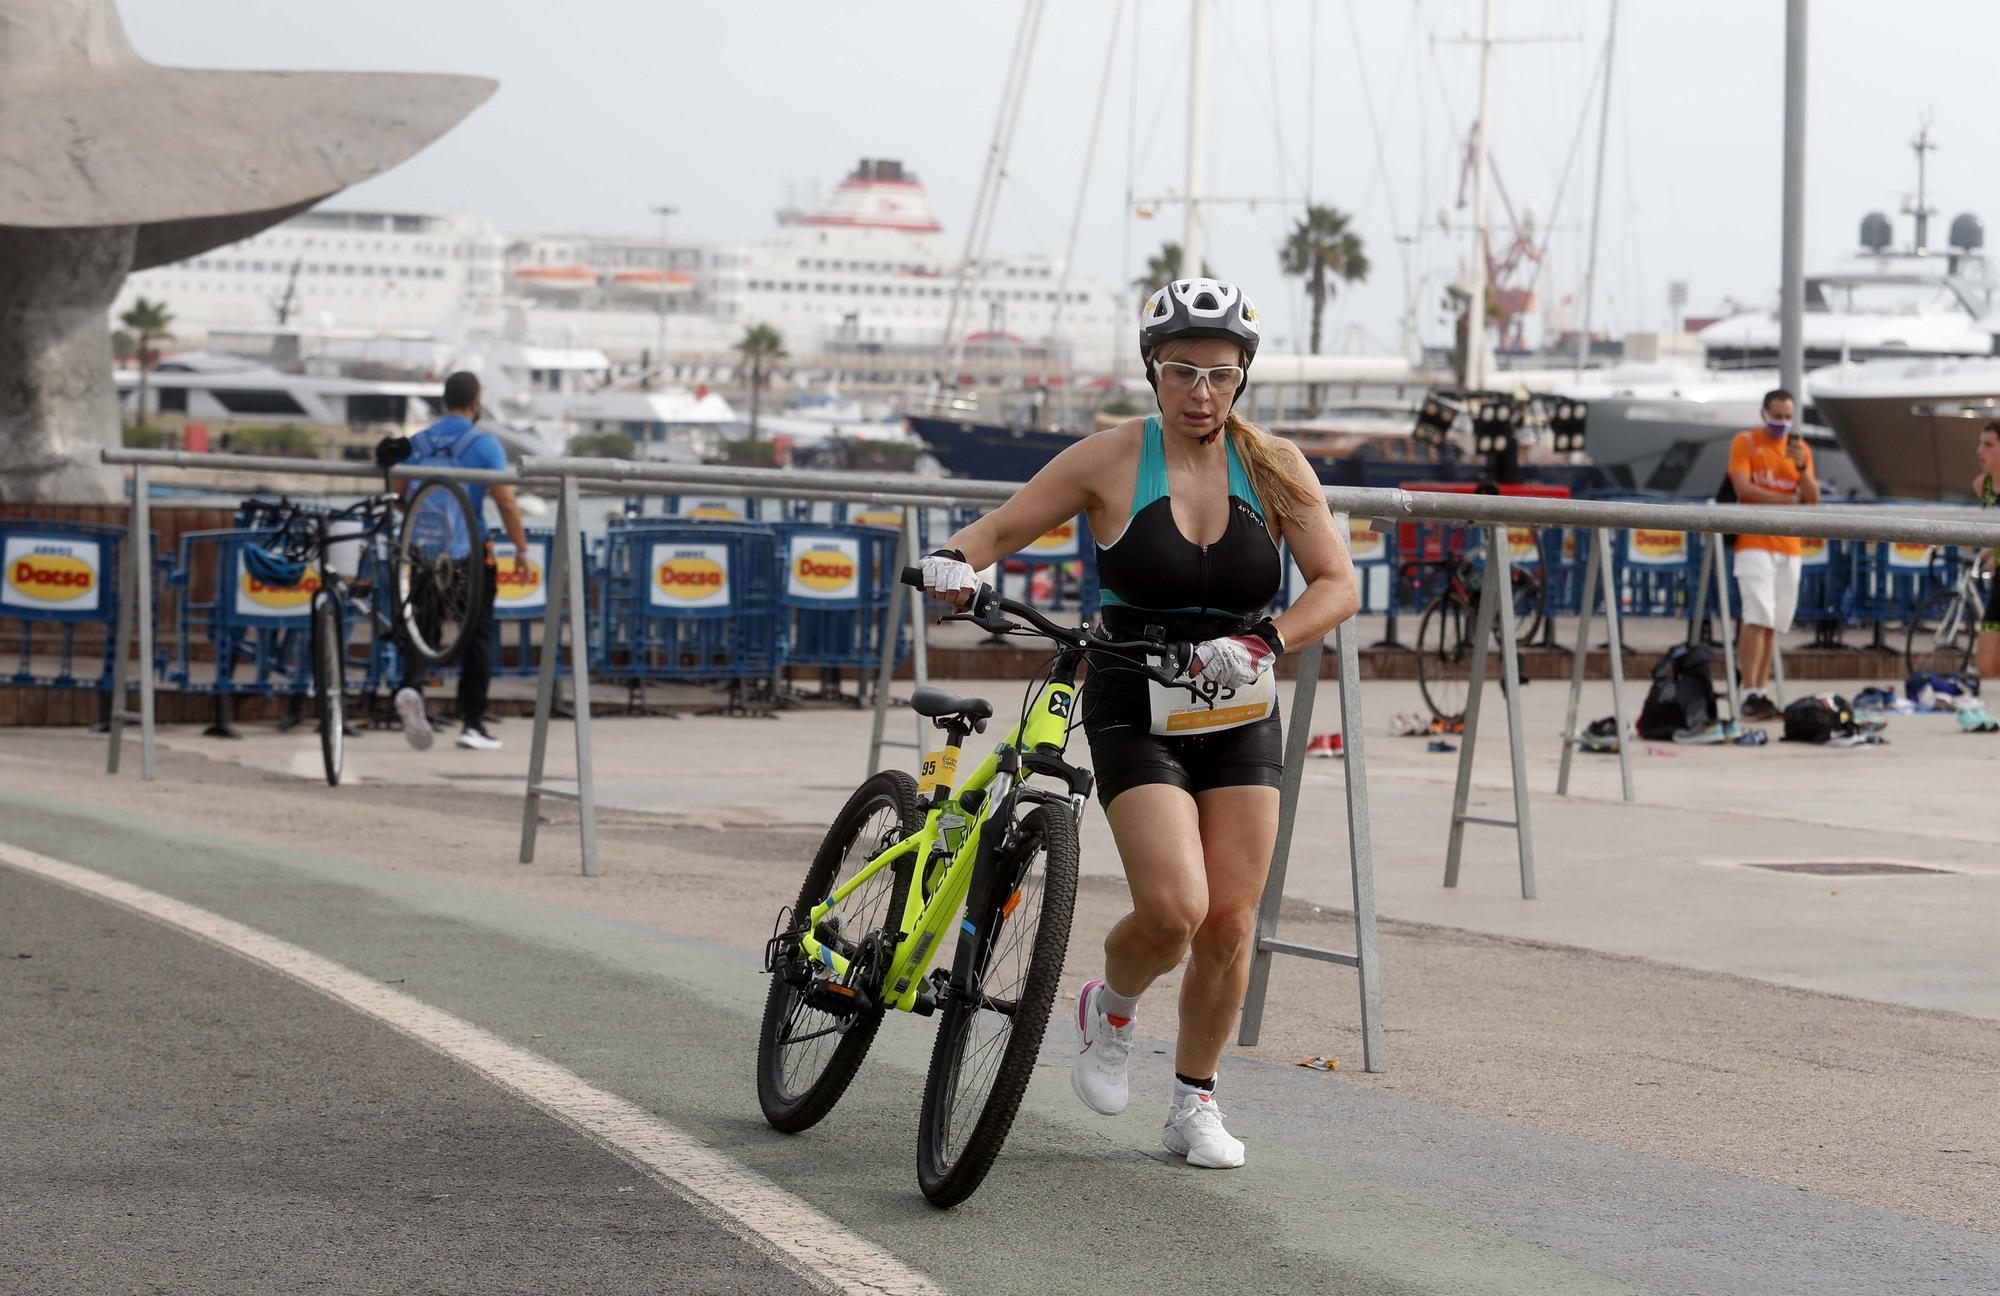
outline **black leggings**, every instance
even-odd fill
[[[494,623],[490,612],[466,630],[464,647],[457,663],[460,671],[457,694],[459,717],[466,725],[479,726],[486,712],[492,671]],[[411,653],[403,652],[403,686],[422,693],[425,671]],[[496,567],[488,562],[478,568],[479,576],[485,583],[485,603],[491,609],[496,585]],[[437,634],[435,609],[419,609],[418,617],[432,635]]]

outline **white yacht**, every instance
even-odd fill
[[[1874,488],[1883,495],[1914,499],[1963,500],[1971,498],[1971,482],[1976,469],[1975,448],[1982,426],[2000,416],[2000,359],[1902,359],[1873,361],[1849,367],[1814,381],[1816,409]]]

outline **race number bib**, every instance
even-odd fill
[[[1172,687],[1150,682],[1151,734],[1165,736],[1186,736],[1218,732],[1258,722],[1275,713],[1277,692],[1273,670],[1268,666],[1250,685],[1236,689],[1223,689],[1210,682],[1198,680]]]

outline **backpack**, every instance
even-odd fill
[[[1858,735],[1859,731],[1852,708],[1845,697],[1834,694],[1821,694],[1799,699],[1789,704],[1783,712],[1783,736],[1786,741],[1825,744]]]
[[[1653,682],[1636,725],[1641,737],[1651,740],[1671,740],[1677,732],[1704,729],[1717,721],[1717,700],[1711,673],[1712,654],[1701,645],[1676,644],[1653,667]]]

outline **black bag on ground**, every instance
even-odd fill
[[[1636,726],[1641,737],[1651,740],[1670,740],[1679,731],[1705,728],[1717,720],[1717,700],[1711,673],[1711,653],[1700,645],[1676,644],[1653,667],[1653,683]]]
[[[1855,735],[1858,731],[1851,705],[1845,697],[1834,694],[1821,694],[1798,699],[1790,703],[1783,711],[1783,737],[1787,741],[1823,744]]]

